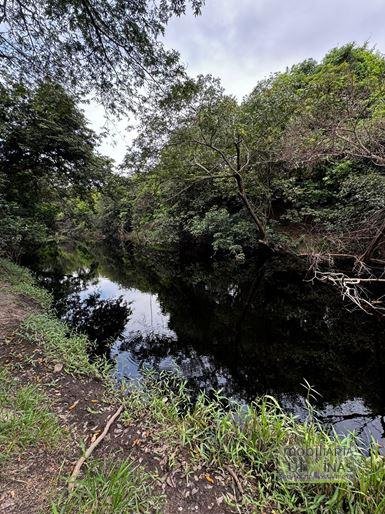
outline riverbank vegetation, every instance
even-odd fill
[[[5,466],[7,460],[20,454],[31,447],[42,445],[50,447],[54,447],[63,442],[65,435],[59,424],[58,420],[49,409],[47,398],[34,384],[21,386],[18,382],[5,367],[0,366],[0,422],[1,426],[0,433],[0,460],[1,466]]]
[[[97,149],[100,139],[90,128],[74,96],[52,81],[45,81],[35,86],[16,84],[3,86],[0,100],[2,141],[0,176],[0,221],[1,255],[26,262],[37,254],[59,258],[65,249],[78,249],[102,240],[112,245],[134,244],[155,249],[189,252],[204,258],[242,261],[276,252],[288,253],[308,262],[311,278],[331,283],[352,306],[371,314],[382,315],[381,291],[376,291],[384,264],[383,245],[385,232],[384,131],[385,58],[375,50],[349,44],[332,50],[319,63],[310,59],[260,82],[242,102],[226,95],[218,80],[209,76],[180,80],[160,92],[155,90],[137,111],[138,133],[120,169],[114,169],[112,161],[100,155]]]
[[[364,255],[364,261],[381,254],[382,234],[375,240],[382,228],[384,203],[384,149],[383,144],[384,108],[383,104],[385,60],[378,52],[351,44],[332,50],[318,63],[310,59],[259,83],[241,103],[225,94],[219,82],[210,77],[200,77],[173,89],[155,104],[152,111],[147,108],[143,113],[139,136],[126,158],[126,167],[134,174],[127,180],[127,196],[123,211],[113,199],[102,201],[102,219],[111,211],[121,230],[113,229],[115,235],[122,234],[149,244],[165,246],[186,241],[190,244],[209,243],[215,255],[226,254],[242,258],[263,243],[273,247],[283,247],[295,252]]]
[[[5,260],[0,260],[0,327],[2,338],[0,353],[0,452],[2,493],[0,499],[0,506],[10,512],[49,512],[53,513],[92,512],[119,513],[126,509],[136,512],[160,512],[164,496],[157,491],[156,470],[149,474],[131,459],[113,457],[111,450],[103,452],[99,457],[88,461],[73,494],[66,493],[67,483],[74,459],[81,455],[88,438],[97,436],[112,406],[122,400],[119,392],[112,387],[104,361],[100,359],[90,362],[91,343],[85,336],[75,333],[56,316],[51,307],[52,299],[46,290],[39,288],[29,271]]]
[[[86,237],[88,216],[92,211],[94,196],[107,180],[110,170],[110,161],[96,153],[98,138],[94,132],[88,128],[84,115],[77,106],[74,98],[69,95],[58,85],[49,81],[31,88],[18,84],[6,86],[0,84],[0,129],[1,133],[0,172],[0,237],[1,253],[16,259],[36,253],[41,247],[53,252],[62,239]]]
[[[349,44],[328,53],[320,63],[310,59],[260,82],[241,103],[226,94],[218,81],[209,76],[186,80],[175,85],[162,94],[153,95],[138,112],[140,116],[139,134],[129,151],[119,173],[113,173],[111,162],[97,153],[98,138],[89,128],[73,97],[59,86],[49,82],[36,87],[16,86],[2,88],[1,102],[3,139],[1,157],[1,222],[2,254],[17,258],[43,248],[52,252],[62,243],[104,238],[113,241],[128,241],[165,249],[177,246],[203,248],[212,256],[243,259],[254,254],[260,246],[309,255],[334,257],[338,262],[378,264],[382,259],[384,196],[383,100],[385,59],[374,50]]]
[[[213,512],[258,512],[262,511],[293,512],[383,512],[384,484],[384,463],[374,443],[368,456],[360,450],[360,444],[353,435],[341,437],[321,426],[311,405],[312,389],[308,387],[308,418],[302,423],[294,416],[284,412],[272,397],[263,397],[247,406],[214,393],[209,397],[203,392],[193,401],[186,383],[176,376],[147,374],[140,382],[122,383],[122,391],[111,389],[107,375],[99,375],[103,382],[96,386],[94,370],[76,367],[60,353],[55,356],[45,342],[51,323],[35,325],[31,339],[30,325],[37,315],[49,317],[49,313],[27,313],[26,318],[8,338],[21,337],[24,342],[22,359],[4,357],[4,350],[11,350],[16,346],[12,340],[3,349],[1,380],[1,449],[10,467],[16,447],[20,453],[17,459],[27,459],[22,449],[44,445],[52,450],[71,435],[79,438],[72,449],[81,454],[85,433],[81,436],[80,425],[85,419],[72,418],[69,425],[66,420],[68,416],[75,416],[81,396],[88,395],[81,377],[87,376],[93,389],[99,387],[99,392],[91,396],[94,406],[87,415],[97,420],[103,404],[120,403],[125,407],[117,429],[112,432],[114,443],[102,442],[99,454],[87,462],[73,493],[68,496],[64,489],[74,454],[57,456],[57,474],[47,495],[51,502],[51,512],[121,512],[121,508],[130,508],[137,512],[177,512],[183,496],[187,509],[197,504]],[[349,450],[349,466],[340,468],[337,482],[287,482],[281,474],[285,470],[281,460],[286,448],[322,448],[333,454]],[[26,270],[2,260],[1,267],[1,290],[9,293],[9,287],[25,291],[17,294],[21,306],[30,307],[30,302],[40,295],[23,289],[23,281],[32,284],[33,280]],[[82,363],[88,356],[82,339],[71,336],[71,329],[59,333]],[[78,396],[75,403],[58,412],[58,399],[66,392],[64,385],[70,376]],[[138,458],[135,452],[144,455],[150,453],[155,459],[142,462],[141,469],[132,463]],[[103,444],[115,448],[112,461],[103,450]],[[11,311],[7,322],[13,323]],[[129,444],[128,454],[124,449]]]

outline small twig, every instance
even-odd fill
[[[238,477],[232,468],[228,466],[225,466],[225,468],[229,473],[232,477],[237,486],[238,489],[241,495],[245,494],[241,483]]]
[[[75,484],[76,479],[79,474],[81,468],[86,459],[91,455],[94,450],[104,438],[107,434],[111,426],[115,420],[119,417],[123,410],[123,404],[118,409],[113,416],[111,416],[105,426],[104,430],[100,435],[88,448],[84,454],[80,458],[77,462],[69,479],[68,490],[70,494],[73,491]]]

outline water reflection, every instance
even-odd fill
[[[128,302],[121,296],[114,298],[103,298],[100,292],[90,292],[83,298],[79,295],[75,294],[70,296],[67,301],[67,311],[63,317],[78,330],[87,334],[93,345],[94,350],[100,354],[105,353],[109,345],[113,344],[123,331],[129,319],[131,312]]]
[[[334,423],[337,430],[358,429],[366,439],[371,433],[379,440],[383,439],[384,427],[385,357],[382,351],[384,322],[358,312],[348,312],[334,290],[325,285],[314,286],[303,280],[305,271],[296,260],[277,256],[261,262],[235,263],[204,263],[185,262],[179,257],[171,256],[127,254],[112,256],[104,252],[96,263],[69,273],[42,273],[44,283],[53,290],[58,313],[95,341],[99,353],[109,354],[116,362],[118,376],[137,377],[145,366],[158,370],[178,369],[188,380],[193,389],[223,389],[225,394],[249,401],[259,395],[268,393],[277,396],[288,410],[302,415],[304,411],[303,384],[305,378],[322,394],[317,406],[326,423]]]

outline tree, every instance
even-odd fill
[[[132,205],[133,199],[132,182],[129,177],[116,174],[111,174],[98,199],[97,204],[97,228],[106,239],[115,244],[118,241],[126,241],[132,228]]]
[[[384,149],[384,94],[385,60],[380,54],[365,48],[348,45],[330,52],[320,64],[310,59],[258,83],[250,95],[240,104],[225,94],[219,83],[211,77],[202,77],[174,85],[168,93],[161,93],[152,104],[147,103],[141,113],[139,136],[127,155],[126,165],[133,174],[132,183],[137,197],[132,204],[132,225],[159,242],[163,236],[170,243],[189,233],[196,238],[209,235],[214,248],[250,247],[265,239],[271,244],[289,244],[293,249],[300,233],[307,248],[317,248],[321,252],[356,254],[370,259],[382,243],[385,232],[385,177],[382,164]],[[252,231],[257,237],[253,240],[241,236]],[[247,224],[244,220],[251,220],[255,228]]]
[[[7,88],[0,86],[0,208],[2,213],[1,230],[3,241],[3,251],[21,253],[25,250],[31,250],[55,234],[59,224],[65,220],[69,205],[73,206],[76,199],[91,203],[93,192],[100,190],[111,171],[111,164],[109,160],[99,155],[96,150],[99,140],[95,133],[88,127],[84,115],[77,107],[74,98],[67,94],[62,87],[51,82],[46,82],[33,90],[21,85],[17,85]]]
[[[234,98],[225,95],[218,81],[210,77],[199,76],[196,81],[190,80],[173,88],[170,94],[158,100],[151,111],[145,110],[142,119],[141,130],[133,148],[126,157],[126,165],[139,174],[153,170],[151,174],[160,183],[167,184],[168,198],[174,203],[187,191],[191,192],[192,187],[197,194],[197,184],[203,184],[201,193],[208,200],[205,189],[214,186],[228,189],[228,202],[234,194],[234,187],[237,195],[255,228],[260,242],[266,242],[266,218],[269,200],[269,192],[266,186],[270,167],[256,147],[252,150],[245,113]],[[248,185],[251,180],[259,190],[259,206],[254,205],[248,193]],[[222,187],[217,184],[221,181],[228,184]],[[209,212],[211,201],[207,201],[206,206]]]
[[[316,169],[334,162],[348,161],[361,164],[361,190],[356,197],[365,196],[363,175],[369,171],[382,175],[385,167],[385,60],[382,55],[367,48],[349,44],[329,52],[307,81],[306,86],[299,92],[302,108],[294,113],[282,134],[281,145],[281,157],[291,167]],[[382,216],[368,210],[367,220],[358,219],[359,223],[365,222],[367,231],[371,231],[375,222],[375,231],[360,257],[363,263],[369,260],[382,240],[385,233],[384,206],[381,206]],[[368,208],[376,197],[376,188],[372,188],[367,204]],[[355,187],[359,184],[359,179],[352,182],[350,177],[351,184]],[[361,225],[361,239],[364,232]]]
[[[48,79],[61,84],[71,93],[86,95],[92,93],[107,107],[115,111],[129,107],[134,108],[134,98],[147,79],[157,83],[158,88],[174,81],[182,72],[176,52],[166,50],[159,41],[171,16],[181,16],[189,3],[197,15],[204,0],[161,0],[154,2],[146,0],[36,0],[32,2],[2,0],[0,10],[0,73],[4,80],[11,78],[31,84]]]
[[[353,43],[331,51],[308,79],[304,88],[298,93],[301,100],[302,108],[296,112],[286,127],[282,142],[283,158],[298,165],[308,164],[313,165],[325,160],[345,158],[372,161],[376,166],[385,167],[385,104],[384,100],[385,88],[385,59],[379,54],[364,47],[356,47]]]

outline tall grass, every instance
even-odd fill
[[[126,403],[126,422],[137,421],[147,426],[154,439],[167,443],[172,448],[187,449],[193,462],[200,462],[212,467],[225,469],[230,465],[242,478],[245,490],[234,506],[242,512],[283,512],[345,513],[364,514],[385,512],[385,463],[376,446],[372,446],[368,457],[360,449],[359,442],[352,434],[342,438],[332,431],[328,431],[316,421],[313,411],[306,422],[300,423],[296,417],[283,411],[274,398],[264,397],[249,405],[229,401],[218,394],[210,399],[203,393],[199,395],[195,403],[191,403],[185,382],[165,376],[159,380],[150,374],[139,383],[130,387],[131,391]],[[311,448],[320,447],[331,454],[349,448],[352,452],[351,467],[341,470],[337,481],[289,482],[282,475],[282,455],[287,447]]]
[[[108,369],[106,362],[100,359],[90,362],[89,357],[90,342],[86,336],[71,330],[67,324],[57,318],[51,309],[52,297],[50,293],[37,285],[33,276],[27,269],[5,259],[0,259],[0,280],[7,285],[13,293],[25,296],[35,301],[40,307],[41,312],[28,316],[19,329],[19,334],[23,337],[39,346],[48,358],[54,362],[62,364],[67,372],[101,378],[107,375]]]
[[[34,278],[28,269],[20,266],[12,262],[5,259],[0,259],[0,277],[2,281],[10,286],[12,292],[23,295],[33,300],[45,310],[49,309],[52,303],[52,295],[44,289],[37,286]]]
[[[107,363],[101,359],[90,361],[89,356],[90,342],[87,336],[78,333],[70,329],[67,324],[56,318],[50,313],[43,313],[30,315],[23,323],[20,330],[20,334],[25,338],[39,346],[43,351],[47,357],[56,362],[62,364],[67,372],[82,375],[101,378],[107,375],[109,367]]]

